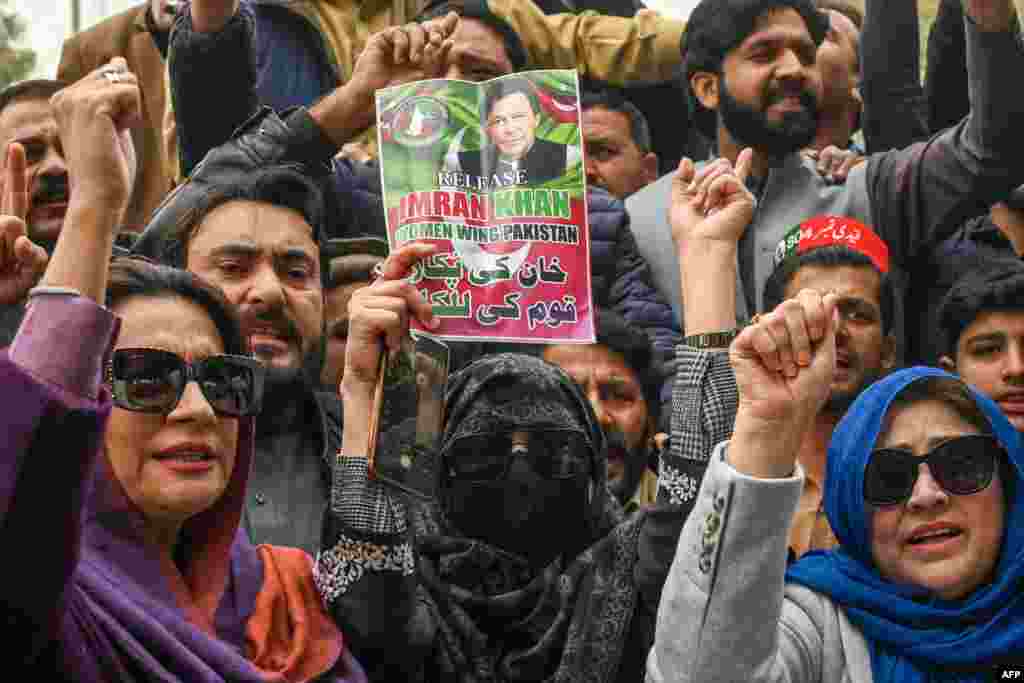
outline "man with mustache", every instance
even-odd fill
[[[0,188],[23,182],[26,195],[23,210],[29,239],[51,253],[62,228],[70,197],[69,175],[55,117],[50,106],[50,98],[65,86],[64,81],[38,79],[18,82],[0,91]],[[23,301],[13,305],[0,307],[0,347],[10,344],[23,316]],[[135,172],[135,156],[130,137],[123,140],[133,179]]]
[[[945,350],[938,363],[942,368],[959,376],[998,403],[1009,420],[1019,431],[1024,432],[1024,264],[1018,259],[1004,257],[981,263],[955,283],[941,303],[938,313],[938,328]]]
[[[972,210],[1008,193],[1022,173],[1020,154],[1015,153],[1018,131],[1005,123],[1024,111],[1024,97],[1012,74],[1024,65],[1024,50],[1019,39],[1014,7],[1010,0],[965,0],[965,20],[974,103],[978,105],[964,121],[934,138],[900,149],[875,154],[851,171],[844,186],[831,185],[799,151],[814,141],[819,125],[818,105],[824,89],[817,51],[829,30],[829,22],[810,0],[703,0],[692,13],[687,28],[685,68],[697,110],[694,121],[717,142],[718,154],[734,165],[741,150],[749,146],[753,153],[749,184],[759,202],[757,211],[739,246],[740,319],[765,309],[761,290],[772,270],[772,251],[788,228],[820,213],[847,216],[873,226],[891,249],[892,276],[900,291],[911,259],[957,228]],[[666,176],[626,200],[638,235],[659,254],[660,268],[652,262],[653,272],[678,273],[674,251],[654,243],[671,234],[665,223],[672,180]],[[902,311],[896,315],[897,338],[901,339]]]
[[[654,367],[653,348],[645,334],[631,328],[622,317],[607,309],[598,309],[596,317],[596,343],[587,345],[552,345],[544,348],[543,359],[560,367],[578,384],[593,408],[607,441],[608,451],[608,482],[617,498],[628,512],[654,504],[657,492],[657,476],[648,466],[655,448],[659,385]]]
[[[61,81],[40,79],[17,83],[0,92],[0,142],[5,150],[14,142],[24,147],[25,157],[24,173],[27,183],[29,202],[26,220],[30,238],[50,253],[62,226],[69,198],[68,171],[55,119],[50,108],[50,98],[66,85]],[[8,168],[5,154],[4,169]]]

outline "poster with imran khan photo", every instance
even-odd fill
[[[439,79],[398,86],[377,92],[377,112],[383,194],[391,249],[416,240],[437,243],[438,251],[416,267],[410,279],[432,306],[443,325],[430,333],[448,340],[488,340],[529,343],[591,343],[594,339],[590,276],[590,256],[577,72],[549,70],[519,73],[479,83]]]

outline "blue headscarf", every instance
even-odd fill
[[[929,680],[960,681],[985,681],[984,667],[1024,652],[1024,489],[1024,459],[1019,434],[992,400],[971,389],[971,394],[993,427],[994,433],[1008,453],[1017,480],[1006,513],[1002,548],[993,583],[979,589],[964,601],[946,601],[931,595],[928,589],[884,580],[875,568],[871,553],[870,512],[863,499],[864,471],[893,397],[912,382],[928,377],[954,377],[934,368],[915,367],[891,374],[863,392],[834,431],[828,452],[824,500],[829,523],[840,543],[839,550],[810,552],[787,570],[786,579],[826,595],[839,605],[868,640],[875,683],[924,683]]]

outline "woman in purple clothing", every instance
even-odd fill
[[[14,680],[266,682],[366,681],[361,668],[345,649],[342,636],[322,606],[312,581],[312,561],[302,550],[252,545],[239,527],[253,447],[254,414],[258,411],[263,368],[249,357],[247,344],[231,307],[218,291],[186,272],[131,259],[109,263],[114,234],[129,195],[126,157],[119,140],[138,113],[139,99],[134,76],[117,60],[54,97],[53,105],[71,171],[72,196],[65,225],[40,286],[29,293],[26,317],[11,347],[0,358],[0,538],[9,553],[0,565],[0,637],[16,656]],[[13,143],[8,150],[0,220],[0,300],[21,298],[46,258],[24,236],[24,148]]]

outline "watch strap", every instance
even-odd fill
[[[692,348],[701,349],[722,349],[727,348],[740,332],[741,328],[735,328],[730,330],[689,335],[682,339],[683,344]]]

